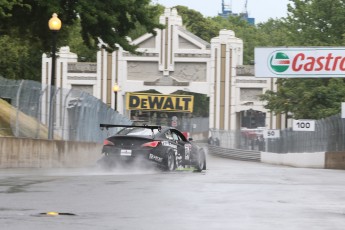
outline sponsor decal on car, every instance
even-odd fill
[[[177,145],[173,144],[168,141],[162,141],[162,145],[164,146],[168,146],[173,148],[176,149],[177,147]]]
[[[152,154],[150,154],[149,157],[149,159],[154,160],[158,162],[162,162],[163,160],[163,158],[156,156]]]
[[[185,160],[189,160],[190,158],[191,148],[192,146],[190,144],[186,144],[185,147]]]

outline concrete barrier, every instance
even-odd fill
[[[4,137],[0,137],[0,168],[40,168],[63,167],[82,167],[94,164],[101,156],[101,152],[102,144],[98,143],[80,142],[53,140],[34,139],[24,138]]]
[[[0,137],[0,168],[41,168],[74,167],[83,167],[93,165],[101,156],[101,152],[102,144],[98,143],[65,141],[57,140],[31,139],[27,138]],[[258,153],[261,157],[261,162],[265,163],[291,166],[296,167],[321,168],[332,169],[345,169],[345,152],[335,152],[303,153],[274,153],[263,152]],[[260,157],[255,159],[255,161],[260,161]]]
[[[274,164],[284,165],[296,167],[315,168],[325,168],[325,152],[305,153],[279,153],[261,152],[261,162],[265,163]]]
[[[265,163],[285,165],[290,166],[297,167],[314,168],[337,169],[345,169],[345,152],[325,152],[303,153],[273,153],[261,152],[261,162]]]

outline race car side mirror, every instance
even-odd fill
[[[190,141],[193,141],[193,138],[191,137],[187,139]]]

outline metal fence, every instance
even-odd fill
[[[98,99],[85,92],[73,89],[59,89],[52,88],[54,93],[52,98],[53,106],[53,122],[54,138],[57,139],[79,141],[102,142],[107,135],[112,134],[101,130],[98,124],[102,123],[131,124],[132,122],[127,118],[116,112]],[[25,80],[16,81],[7,79],[0,77],[0,91],[1,105],[2,117],[0,119],[0,132],[10,134],[17,137],[42,138],[48,138],[48,130],[50,97],[51,87],[37,82]]]
[[[175,127],[181,131],[185,131],[191,133],[189,134],[196,133],[200,133],[204,132],[208,133],[209,127],[209,118],[207,117],[179,117],[174,126],[173,122],[173,118],[170,116],[162,118],[152,117],[148,119],[146,118],[139,117],[138,121],[135,123],[140,124],[150,124],[166,126],[171,126]]]
[[[345,119],[342,119],[339,114],[328,118],[316,121],[315,124],[315,131],[294,131],[291,129],[280,130],[280,138],[274,139],[264,139],[261,130],[253,130],[250,134],[249,130],[235,131],[211,130],[211,137],[209,140],[209,144],[217,145],[225,148],[236,149],[242,149],[255,150],[278,153],[292,153],[315,152],[338,151],[345,151]]]

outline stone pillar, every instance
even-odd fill
[[[173,47],[177,45],[176,40],[176,35],[175,26],[182,26],[182,17],[178,15],[176,8],[170,9],[171,8],[166,8],[163,15],[160,18],[160,23],[165,25],[167,27],[161,31],[160,36],[160,49],[159,56],[160,54],[159,63],[159,70],[162,71],[164,76],[169,76],[169,72],[174,71],[174,50],[178,47]]]
[[[67,46],[65,47],[61,47],[57,53],[56,56],[57,56],[56,61],[56,73],[55,86],[58,88],[71,88],[66,85],[66,81],[68,69],[68,63],[71,62],[77,62],[78,58],[77,54],[70,52],[70,48]],[[47,57],[47,55],[43,53],[42,58],[42,84],[50,85],[51,80],[51,66],[52,62],[51,57]]]
[[[70,52],[70,48],[67,46],[60,48],[56,55],[57,56],[56,61],[56,71],[55,75],[54,86],[59,90],[54,92],[56,93],[55,100],[55,106],[54,110],[55,118],[54,122],[55,130],[59,135],[61,132],[63,107],[65,98],[61,91],[61,90],[71,88],[67,83],[68,63],[71,62],[78,62],[78,56],[74,53]],[[42,54],[42,85],[50,85],[51,81],[52,58],[47,56],[46,54]],[[50,96],[48,89],[43,93],[42,102],[42,114],[49,116],[48,105]],[[45,123],[47,122],[47,116],[42,116],[42,122]]]
[[[243,64],[243,41],[240,39],[235,37],[235,33],[230,30],[221,30],[219,36],[211,40],[211,60],[213,63],[211,73],[211,78],[214,83],[214,94],[211,98],[210,107],[210,128],[214,128],[222,130],[236,130],[236,118],[235,103],[234,96],[235,98],[234,76],[236,76],[236,66]]]

